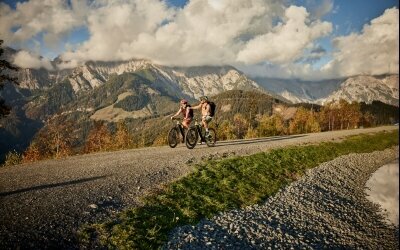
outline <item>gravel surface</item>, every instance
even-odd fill
[[[351,154],[320,165],[319,167],[309,170],[304,177],[278,192],[274,197],[270,198],[260,205],[253,205],[241,210],[237,210],[221,213],[209,220],[204,219],[195,226],[185,226],[175,229],[164,249],[308,249],[399,249],[399,228],[385,222],[385,218],[379,214],[379,206],[367,200],[365,190],[365,184],[370,177],[377,169],[399,157],[398,153],[399,147],[395,147],[384,151],[365,154]]]
[[[299,145],[326,141],[339,140],[349,135],[387,130],[398,130],[397,125],[377,128],[349,130],[290,136],[264,138],[262,139],[219,142],[216,147],[210,148],[204,145],[198,145],[194,150],[189,150],[182,144],[173,149],[167,147],[157,147],[101,153],[69,157],[65,159],[43,161],[35,163],[0,168],[0,249],[44,249],[49,248],[78,249],[76,231],[82,224],[98,222],[113,216],[124,208],[140,205],[139,198],[158,186],[172,181],[190,172],[193,168],[193,164],[208,159],[227,157],[234,155],[247,155],[270,149],[291,145]]]

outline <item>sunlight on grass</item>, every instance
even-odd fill
[[[352,136],[339,143],[325,142],[318,145],[286,147],[248,156],[207,162],[197,166],[194,172],[167,186],[164,190],[157,194],[145,197],[144,206],[123,211],[116,220],[94,225],[85,225],[79,232],[81,243],[85,245],[99,244],[112,249],[153,249],[158,248],[166,242],[168,233],[175,227],[187,224],[195,224],[203,217],[209,218],[219,212],[235,208],[240,208],[260,202],[275,194],[278,190],[301,177],[305,171],[342,155],[353,153],[364,153],[382,150],[398,144],[398,131]]]

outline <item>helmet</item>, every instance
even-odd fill
[[[180,104],[187,104],[189,102],[185,99],[182,99],[180,102]]]
[[[200,100],[203,100],[208,101],[208,97],[206,96],[202,96],[201,95]]]

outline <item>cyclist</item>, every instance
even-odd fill
[[[189,126],[192,120],[193,116],[193,110],[189,107],[191,107],[188,103],[188,101],[184,99],[183,98],[180,102],[180,106],[179,109],[176,114],[171,117],[171,119],[172,119],[176,117],[180,114],[184,115],[183,116],[183,119],[182,124],[185,129],[189,128]]]
[[[211,112],[211,107],[207,96],[204,96],[200,97],[200,104],[199,104],[196,106],[189,108],[192,109],[201,109],[202,117],[202,124],[206,131],[206,137],[207,137],[211,136],[209,134],[208,123],[212,120],[212,116],[210,116]]]

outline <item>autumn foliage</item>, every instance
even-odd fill
[[[72,154],[74,150],[72,150],[74,138],[71,138],[71,128],[70,124],[64,124],[62,125],[49,122],[45,129],[41,131],[23,154],[23,162],[31,162],[51,158],[60,158],[65,157]]]
[[[304,106],[290,107],[293,111],[289,117],[276,112],[247,115],[242,113],[236,113],[231,117],[220,119],[214,119],[210,125],[216,129],[218,140],[228,140],[308,133],[365,127],[391,123],[397,118],[393,117],[392,110],[386,111],[379,104],[367,105],[354,102],[350,103],[342,100],[335,103],[329,103],[316,109],[311,106]],[[160,128],[146,129],[149,124],[142,124],[142,129],[135,129],[134,137],[132,132],[134,128],[128,127],[124,120],[116,123],[95,122],[89,131],[83,145],[76,147],[76,138],[71,138],[73,124],[57,124],[49,122],[45,129],[41,131],[23,154],[22,162],[30,162],[52,158],[60,158],[77,153],[87,153],[127,149],[137,147],[166,145],[167,129],[160,124]],[[382,113],[376,110],[382,108]]]

